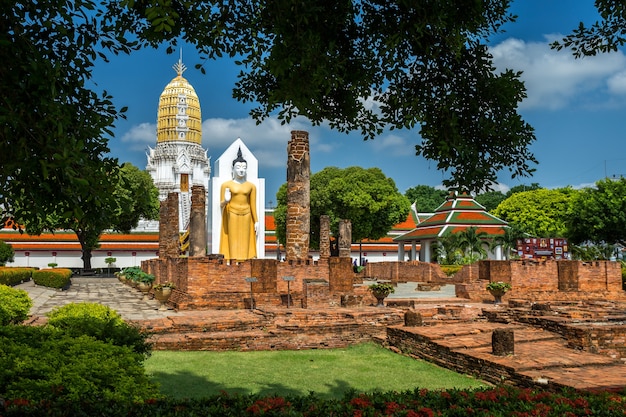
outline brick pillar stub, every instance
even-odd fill
[[[329,258],[331,254],[330,249],[330,217],[327,215],[321,215],[320,218],[320,234],[319,253],[321,259]]]
[[[197,185],[192,186],[191,207],[189,229],[190,234],[189,237],[189,255],[193,257],[206,255],[207,239],[206,216],[206,191],[204,186]]]
[[[178,193],[169,193],[165,201],[162,201],[160,207],[159,230],[159,258],[170,258],[179,256],[179,216]]]
[[[288,160],[287,165],[287,218],[285,247],[286,251],[286,260],[308,260],[309,250],[310,216],[310,160],[308,131],[292,131],[290,140],[287,149]]]
[[[514,355],[514,334],[513,330],[509,329],[495,329],[492,334],[492,351],[493,355],[500,356]]]
[[[351,256],[352,231],[351,221],[346,219],[341,219],[339,223],[339,240],[338,245],[339,253],[339,257],[346,258],[350,258]]]

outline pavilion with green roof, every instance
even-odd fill
[[[508,224],[504,221],[487,212],[485,207],[476,202],[472,196],[466,193],[451,193],[443,204],[438,207],[433,215],[419,224],[411,231],[395,238],[399,248],[398,259],[405,259],[405,244],[410,243],[412,248],[408,260],[418,260],[425,262],[431,262],[432,256],[431,246],[447,233],[460,233],[471,227],[477,227],[477,233],[485,232],[489,236],[503,235]],[[503,258],[501,248],[497,248],[495,252],[489,254],[490,258],[499,260]],[[416,248],[419,244],[419,260]]]

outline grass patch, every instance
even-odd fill
[[[419,387],[431,390],[446,389],[470,389],[488,385],[469,376],[459,374],[424,361],[417,360],[394,353],[373,343],[367,343],[342,349],[287,351],[233,352],[218,352],[196,351],[189,352],[169,351],[154,351],[145,364],[147,372],[160,384],[162,393],[175,398],[193,398],[198,399],[217,394],[223,391],[233,394],[281,395],[306,395],[313,391],[321,398],[341,398],[346,391],[355,390],[361,392],[388,391],[403,391]]]

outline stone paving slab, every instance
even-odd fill
[[[542,369],[536,370],[520,371],[520,374],[539,384],[551,384],[563,387],[567,387],[579,390],[594,391],[623,391],[626,386],[626,366],[620,364],[609,366],[592,366],[561,368]]]
[[[529,343],[515,343],[514,355],[500,356],[492,355],[492,346],[484,346],[473,349],[463,353],[482,359],[513,368],[516,372],[537,369],[582,367],[587,366],[601,366],[616,365],[616,360],[606,356],[591,353],[567,348],[562,340],[546,340]],[[626,366],[619,364],[621,366],[626,370]]]

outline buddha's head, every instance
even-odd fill
[[[247,172],[247,162],[242,155],[241,148],[239,148],[237,154],[237,158],[233,162],[232,167],[233,171],[232,173],[234,179],[245,179]]]

